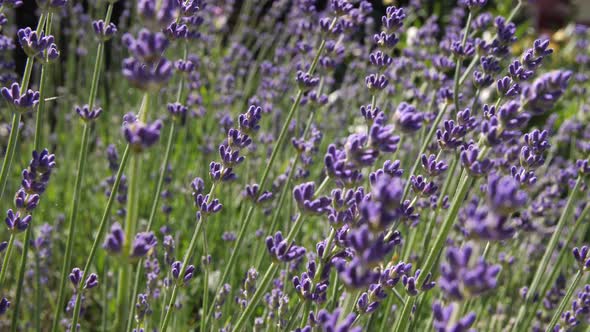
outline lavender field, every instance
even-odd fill
[[[410,331],[464,332],[471,331],[590,331],[590,100],[589,96],[590,28],[573,21],[547,31],[534,18],[534,1],[516,0],[403,1],[321,0],[0,0],[0,203],[6,226],[0,229],[0,331],[162,331],[299,331],[303,332]]]

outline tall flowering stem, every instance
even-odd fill
[[[88,152],[88,147],[90,139],[90,124],[84,120],[80,152],[78,157],[76,177],[74,183],[74,190],[72,198],[71,207],[67,222],[69,224],[63,263],[59,280],[59,291],[53,319],[51,332],[57,332],[65,296],[65,291],[67,280],[68,271],[70,271],[71,259],[73,247],[73,242],[80,198],[80,194],[83,180],[86,169],[86,164]],[[104,41],[100,41],[97,48],[88,104],[88,109],[93,110],[96,97],[97,91],[103,59],[104,49]],[[110,21],[114,5],[113,3],[109,3],[105,19],[107,26]]]
[[[262,178],[259,183],[260,187],[260,192],[263,192],[270,171],[278,154],[281,149],[286,137],[291,121],[299,106],[304,93],[303,89],[299,88],[286,118],[270,157],[268,162],[263,172]],[[216,293],[226,281],[229,276],[230,271],[233,269],[237,255],[242,244],[245,234],[254,214],[254,206],[250,206],[242,223],[237,237],[235,246],[232,252],[216,288]],[[327,40],[323,38],[314,57],[307,74],[313,74],[318,64],[320,58],[326,46]],[[331,20],[329,31],[333,29],[337,21],[337,16]],[[211,315],[214,309],[213,304],[209,310],[209,315]]]
[[[448,105],[449,104],[445,104],[441,110],[440,110],[432,124],[430,129],[427,134],[421,146],[414,163],[408,174],[408,177],[416,173],[416,171],[420,163],[420,156],[425,152],[433,138],[436,131],[440,123],[446,112]],[[404,192],[403,196],[402,201],[406,198],[412,183],[408,180],[404,188]],[[435,102],[435,97],[433,94],[433,99],[430,109],[431,109]]]
[[[167,168],[169,162],[173,144],[176,133],[176,118],[173,117],[170,127],[164,157],[160,166],[160,171],[158,176],[158,180],[152,201],[152,204],[148,221],[145,232],[149,232],[153,225],[158,209]],[[130,299],[136,299],[139,289],[139,283],[143,266],[143,259],[140,259],[137,265],[133,289]],[[129,305],[129,313],[127,321],[127,331],[131,331],[132,323],[135,312],[135,305],[132,300]],[[178,84],[178,89],[176,99],[176,103],[181,101],[184,84],[184,77],[182,75]],[[185,45],[183,59],[186,60],[188,51],[187,45]]]
[[[11,323],[13,332],[17,331],[17,325],[22,292],[24,285],[24,277],[28,255],[28,251],[30,247],[31,238],[33,229],[32,225],[28,226],[25,232],[25,235],[19,268],[16,293],[15,298],[14,312],[13,314]],[[39,24],[44,23],[46,34],[51,34],[52,13],[45,13],[41,18]],[[34,144],[34,151],[40,151],[40,139],[37,135],[41,135],[39,131],[35,131]],[[40,100],[37,111],[37,113],[43,112],[44,104]],[[45,88],[42,80],[39,91],[41,98],[44,94],[43,89]],[[23,76],[23,83],[21,86],[24,90],[28,86],[29,82],[25,82]],[[5,187],[5,183],[3,183],[0,193],[0,198],[1,200]],[[12,127],[11,132],[19,130]],[[29,71],[28,75],[30,80],[31,71]],[[27,61],[27,66],[29,63],[30,56]],[[39,25],[37,30],[41,31]],[[36,126],[41,126],[38,122]],[[31,59],[31,68],[33,63]],[[44,69],[46,65],[43,65],[43,71]],[[7,167],[10,168],[10,163]]]
[[[570,303],[571,298],[579,283],[584,273],[581,268],[576,274],[573,280],[567,290],[553,316],[550,322],[547,326],[545,331],[550,332],[554,331],[554,329],[560,318],[562,314]]]
[[[133,242],[133,237],[136,233],[138,220],[140,184],[140,169],[141,153],[134,153],[131,157],[130,164],[129,181],[129,185],[125,223],[126,236],[125,243],[127,246],[131,246]],[[132,264],[128,264],[119,270],[119,275],[117,287],[117,317],[115,321],[115,325],[117,330],[123,329],[126,325],[128,316],[128,311],[129,303],[133,302],[129,295],[130,287],[130,275],[132,268]],[[142,102],[138,118],[145,123],[147,116],[147,112],[149,108],[150,97],[149,93],[144,93]],[[129,248],[124,252],[130,252]]]
[[[527,291],[524,304],[520,308],[514,327],[516,331],[524,324],[523,328],[527,328],[529,320],[527,319],[524,321],[528,306],[534,298],[538,288],[547,268],[547,267],[555,249],[560,240],[560,236],[571,213],[574,207],[574,203],[583,181],[582,177],[579,176],[569,195],[566,205],[563,210],[559,220],[545,251],[540,263],[537,267],[530,286]]]
[[[459,93],[460,79],[459,77],[462,65],[462,61],[463,59],[459,56],[457,56],[454,77],[454,84],[453,99],[455,107],[454,113],[460,111],[459,98]],[[468,16],[464,31],[463,36],[461,43],[462,48],[465,46],[469,32],[471,24],[473,13],[470,9]]]
[[[0,172],[0,199],[2,198],[5,190],[7,179],[10,169],[16,146],[20,129],[19,126],[21,118],[20,112],[13,112],[10,134],[4,158]],[[29,85],[35,59],[33,56],[28,56],[27,59],[21,84],[21,90],[25,92]],[[39,19],[36,31],[39,35],[42,31],[47,19],[47,13],[43,12],[39,18]]]
[[[470,63],[466,69],[466,70],[459,80],[459,85],[461,85],[465,82],[480,59],[480,55],[478,54],[477,54]],[[518,0],[517,4],[516,5],[510,13],[506,20],[506,22],[511,22],[521,9],[523,5],[523,0]],[[498,35],[496,35],[492,38],[494,38]]]
[[[196,247],[198,238],[200,234],[204,222],[206,222],[206,215],[202,215],[198,220],[188,247],[185,253],[179,275],[183,276],[190,260]],[[165,315],[161,325],[160,330],[164,332],[167,331],[171,316],[174,309],[174,305],[177,297],[180,286],[178,283],[175,283],[171,294],[169,302],[165,310]],[[208,195],[209,199],[212,199],[212,195],[215,191],[218,182],[213,182],[212,186]]]
[[[81,280],[86,280],[91,266],[105,231],[112,206],[116,198],[121,179],[129,158],[130,148],[128,143],[122,156],[118,171],[110,194],[106,206],[99,224],[98,230],[96,234],[89,254],[88,255],[84,268]],[[75,303],[72,321],[72,326],[77,326],[80,312],[82,292],[78,292],[75,299]]]

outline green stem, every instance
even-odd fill
[[[454,113],[459,112],[460,108],[459,101],[459,87],[460,85],[459,78],[462,62],[461,56],[457,56],[457,60],[455,69],[454,80],[454,87],[453,96],[455,108]],[[472,11],[469,12],[467,20],[464,30],[463,34],[463,38],[461,42],[461,47],[465,46],[470,27],[472,19]]]
[[[161,165],[155,192],[152,200],[152,204],[148,221],[146,228],[146,232],[150,231],[153,225],[158,208],[161,196],[161,194],[165,178],[176,131],[176,120],[172,119],[163,161]],[[131,299],[135,299],[139,291],[139,282],[143,268],[143,260],[140,260],[137,265],[134,284]],[[135,304],[131,301],[129,305],[129,310],[127,331],[131,331],[131,325],[135,312]],[[176,101],[180,102],[182,96],[182,92],[184,84],[184,77],[181,77],[178,87]],[[188,49],[185,44],[184,51],[184,59],[187,59]]]
[[[140,172],[140,159],[141,155],[136,153],[132,156],[130,168],[126,219],[124,228],[126,236],[123,255],[127,255],[131,251],[132,241],[136,233],[138,216]],[[115,325],[117,330],[121,330],[127,323],[129,302],[133,302],[129,297],[130,281],[129,276],[132,270],[132,265],[127,264],[121,267],[118,280],[117,303],[118,313],[119,319],[116,319],[117,324]]]
[[[15,233],[11,233],[6,251],[3,261],[2,265],[0,268],[0,289],[2,289],[6,275],[6,271],[8,270],[8,263],[9,263],[13,248],[16,235]]]
[[[421,156],[427,149],[444,115],[449,104],[445,104],[441,111],[437,115],[430,129],[427,134],[426,138],[423,142],[418,153],[414,163],[409,173],[408,174],[408,178],[416,173],[416,171],[421,161]],[[407,197],[411,184],[408,180],[404,188],[404,193],[402,198],[402,202]]]
[[[83,275],[81,280],[86,280],[92,263],[99,245],[105,232],[110,211],[115,200],[122,176],[129,158],[130,150],[130,146],[127,145],[123,154],[115,180],[99,225],[98,231],[95,237],[89,254],[86,261],[83,271]],[[76,296],[72,322],[72,326],[77,326],[80,312],[81,300],[81,292],[77,292]]]
[[[449,233],[453,225],[461,205],[464,200],[466,194],[469,187],[473,180],[465,174],[460,181],[457,193],[454,197],[448,213],[442,224],[441,229],[435,240],[433,245],[422,268],[422,271],[417,281],[417,285],[421,285],[424,281],[426,277],[432,270],[435,264],[435,262],[443,247]]]
[[[203,293],[202,297],[203,301],[202,308],[200,330],[202,331],[206,331],[206,314],[205,310],[208,308],[208,304],[209,286],[208,288],[209,280],[209,263],[208,260],[203,267]],[[206,225],[203,225],[203,255],[207,261],[208,249],[206,230]]]
[[[461,77],[458,84],[462,85],[469,76],[469,75],[475,66],[478,62],[480,57],[479,55],[476,55],[472,60],[471,62],[464,73]],[[522,7],[523,2],[522,0],[518,0],[518,2],[511,12],[506,21],[506,24],[510,23],[518,12],[519,12]],[[491,38],[493,39],[497,37],[497,33]]]
[[[286,326],[285,331],[291,331],[293,330],[293,326],[295,325],[297,320],[296,319],[303,305],[303,302],[299,301],[293,310]],[[306,313],[307,312],[303,311],[302,315],[307,319]]]
[[[540,294],[545,294],[549,289],[553,283],[560,271],[560,267],[566,260],[566,256],[571,255],[570,245],[572,241],[575,236],[581,234],[585,234],[582,228],[584,224],[586,217],[590,211],[590,204],[587,204],[577,219],[573,228],[569,233],[566,239],[563,243],[560,250],[558,258],[554,262],[552,267],[549,273],[549,277],[545,279],[544,278],[545,282],[543,286],[540,290]],[[532,312],[536,312],[539,306],[542,301],[534,301],[533,308]]]
[[[81,147],[77,164],[78,165],[74,185],[74,192],[72,198],[71,208],[68,216],[67,223],[69,223],[67,239],[66,240],[66,247],[59,282],[59,292],[51,330],[53,332],[57,331],[65,299],[65,292],[67,276],[71,262],[71,258],[78,208],[81,197],[82,180],[86,169],[86,163],[90,138],[90,129],[88,123],[84,123],[82,136]],[[97,89],[104,50],[104,45],[101,41],[98,46],[96,54],[94,67],[88,104],[90,111],[93,108]],[[105,21],[108,25],[113,9],[113,5],[111,2],[108,7]]]
[[[35,254],[35,311],[34,317],[35,327],[36,331],[40,332],[42,331],[41,326],[42,297],[41,295],[42,291],[41,280],[40,259],[38,251]]]
[[[410,317],[415,297],[408,296],[404,304],[402,311],[400,315],[397,319],[396,327],[395,327],[394,331],[401,332],[407,331],[406,330],[408,321],[410,320]]]
[[[172,293],[166,311],[165,315],[160,328],[160,332],[166,332],[169,323],[176,299],[178,293],[178,289],[183,281],[182,280],[189,261],[192,256],[193,252],[196,248],[197,240],[206,217],[203,215],[197,222],[191,241],[187,250],[184,257],[179,275],[179,281],[174,284]],[[214,183],[210,191],[210,198],[215,189],[216,183]]]
[[[12,331],[16,332],[22,292],[24,284],[24,274],[28,257],[28,252],[30,245],[31,236],[33,225],[29,225],[25,232],[25,238],[23,244],[23,249],[19,266],[16,295],[15,296],[14,312],[12,318]],[[49,35],[51,32],[51,14],[43,13],[40,18],[36,32],[40,33],[45,25],[46,34]],[[25,72],[21,86],[21,91],[25,91],[28,87],[34,61],[34,58],[29,57],[27,60],[27,68],[25,68]],[[11,135],[15,132],[18,137],[18,121],[15,127],[11,128]],[[2,198],[5,187],[5,179],[3,179],[1,192],[0,193],[0,199]],[[10,167],[10,165],[14,151],[11,151],[10,160],[7,166],[7,174]],[[42,97],[45,93],[40,89],[39,93]],[[40,141],[35,136],[34,141],[36,144]],[[37,150],[38,146],[34,146],[35,150]],[[3,166],[2,172],[4,172],[4,164]],[[16,145],[16,141],[12,144]]]
[[[41,139],[42,133],[43,121],[42,117],[45,112],[45,106],[46,84],[48,74],[49,66],[48,64],[43,64],[41,67],[40,83],[39,88],[39,100],[37,108],[36,116],[35,121],[34,146],[33,150],[38,151],[41,145]],[[52,18],[52,14],[49,14],[47,22],[51,22]]]
[[[566,308],[568,306],[572,296],[580,281],[583,274],[583,270],[578,270],[573,281],[567,290],[565,295],[562,300],[558,308],[555,312],[550,322],[545,331],[548,332],[552,332],[557,323],[561,316],[561,315]]]
[[[563,230],[571,212],[573,209],[575,197],[576,197],[583,182],[582,177],[579,176],[574,186],[569,195],[566,205],[563,210],[559,220],[540,263],[538,265],[531,284],[528,290],[525,298],[525,302],[521,307],[518,314],[515,325],[515,331],[519,328],[527,310],[526,306],[533,300],[540,282],[545,275],[545,271],[548,265],[554,250],[558,244],[561,233]]]
[[[253,311],[265,292],[267,287],[271,282],[275,273],[278,269],[279,265],[274,261],[269,267],[252,298],[240,316],[233,329],[235,331],[242,331],[242,327]],[[164,332],[166,330],[161,330]]]
[[[10,135],[0,174],[0,199],[2,199],[5,190],[8,174],[10,170],[14,153],[18,138],[20,128],[19,127],[21,116],[20,112],[15,112],[13,115]],[[26,63],[20,87],[21,87],[21,92],[25,92],[29,85],[34,63],[34,57],[28,57]],[[43,12],[40,16],[36,30],[37,34],[41,33],[46,22],[47,14]]]
[[[359,291],[357,290],[350,290],[349,292],[348,290],[346,297],[342,306],[343,309],[342,314],[343,314],[342,318],[345,317],[351,313],[354,313],[355,310],[356,300],[358,296]]]
[[[263,172],[263,175],[260,182],[259,181],[260,192],[264,192],[264,188],[270,171],[287,135],[289,125],[300,104],[304,91],[299,89],[289,111],[272,152],[268,162]],[[241,223],[241,227],[238,234],[235,245],[228,262],[217,285],[215,295],[227,279],[229,275],[229,273],[233,268],[246,231],[252,219],[254,207],[250,206],[245,218]],[[311,65],[307,73],[309,74],[313,74],[318,64],[319,59],[325,48],[326,44],[326,39],[322,39]],[[334,18],[330,25],[330,30],[334,27],[338,18]],[[207,316],[208,321],[214,309],[212,305]]]
[[[11,327],[12,325],[12,332],[17,332],[19,309],[24,282],[24,275],[26,268],[27,257],[28,255],[29,244],[31,240],[32,225],[29,225],[25,232],[25,236],[23,244],[23,250],[20,262],[18,277],[17,288],[15,298],[14,312],[12,318]]]

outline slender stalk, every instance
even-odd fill
[[[20,262],[18,276],[17,288],[15,297],[15,301],[14,312],[12,318],[11,324],[12,328],[12,332],[16,332],[18,324],[19,308],[23,288],[24,280],[24,275],[26,268],[27,257],[28,255],[29,244],[31,240],[31,233],[32,225],[30,225],[25,232],[25,236],[23,244],[23,250]]]
[[[146,228],[146,232],[150,231],[153,225],[158,208],[165,177],[176,132],[176,121],[174,118],[171,123],[164,158],[161,165],[155,192],[152,200],[152,204],[148,221]],[[140,260],[137,265],[134,284],[131,296],[132,301],[130,301],[128,313],[129,311],[128,320],[127,331],[131,331],[131,326],[135,312],[135,305],[133,301],[136,298],[139,291],[139,281],[141,277],[141,272],[143,268],[142,260]],[[182,93],[184,85],[184,78],[182,75],[178,85],[176,101],[180,102],[182,97]],[[188,46],[185,44],[184,51],[184,59],[186,59],[188,54]]]
[[[182,279],[188,263],[196,246],[198,237],[206,217],[202,216],[197,222],[191,241],[187,250],[184,257],[179,275],[180,280],[179,282],[182,283]],[[173,287],[173,290],[166,311],[165,315],[160,328],[160,332],[166,332],[168,327],[168,326],[174,306],[175,301],[178,294],[178,289],[182,286],[177,282]],[[212,187],[210,192],[213,193],[216,185],[215,182]]]
[[[41,280],[40,261],[40,257],[38,251],[35,254],[35,305],[34,318],[35,330],[39,332],[43,331],[41,328],[42,296],[41,297],[42,290]]]
[[[395,330],[393,331],[402,332],[406,331],[408,321],[410,320],[410,317],[415,297],[408,296],[405,301],[402,311],[400,315],[397,319]]]
[[[272,280],[275,273],[280,265],[273,261],[265,274],[252,298],[240,316],[233,329],[233,330],[238,331],[242,331],[242,328],[246,321],[252,313],[258,303],[266,291],[267,286],[269,285]],[[162,330],[163,332],[166,330]]]
[[[0,289],[2,289],[6,275],[6,271],[8,270],[8,264],[14,246],[14,242],[16,235],[17,234],[13,233],[10,236],[8,244],[5,255],[4,256],[2,265],[0,268]]]
[[[209,261],[207,264],[203,264],[203,291],[202,300],[203,302],[202,307],[202,311],[200,321],[200,331],[206,331],[206,309],[208,308],[208,304],[209,286],[208,288],[209,280]],[[208,249],[206,230],[206,225],[203,225],[203,255],[207,261]]]
[[[430,144],[439,125],[446,112],[448,105],[449,104],[445,104],[442,109],[437,115],[433,122],[431,127],[426,136],[426,138],[423,142],[418,153],[414,163],[408,174],[408,179],[412,175],[414,175],[421,161],[420,157],[427,149]],[[406,185],[405,185],[403,194],[402,201],[407,197],[411,185],[411,181],[407,181]]]
[[[28,257],[28,252],[30,245],[33,229],[33,225],[29,225],[25,232],[25,238],[23,244],[23,249],[19,266],[17,285],[15,300],[14,311],[11,324],[13,332],[16,332],[22,292],[24,284],[24,274]],[[48,35],[51,33],[52,14],[43,13],[40,18],[37,29],[38,33],[43,30],[43,25],[45,25],[45,30]],[[25,75],[23,78],[23,84],[21,85],[21,89],[26,90],[28,87],[32,69],[34,58],[29,57],[27,60],[27,66],[30,64],[29,72],[25,67]],[[39,138],[35,136],[34,141],[34,150],[38,151],[40,147],[38,146],[39,142]],[[11,128],[11,137],[13,132],[17,132],[16,135],[18,135],[18,121],[15,127]],[[0,198],[1,200],[5,187],[6,182],[3,182],[0,194]],[[44,105],[40,103],[37,111],[42,113]],[[45,86],[41,86],[39,92],[42,97],[45,93],[41,89]],[[7,168],[10,169],[10,161]],[[3,166],[2,172],[4,172],[4,168]],[[12,159],[12,154],[9,158]],[[13,155],[14,151],[11,152]]]
[[[354,312],[356,303],[356,300],[359,294],[359,290],[354,290],[347,292],[347,293],[346,297],[342,306],[343,310],[342,312],[344,316]]]
[[[262,178],[259,183],[261,193],[264,192],[264,188],[270,171],[281,148],[287,135],[288,130],[290,123],[300,104],[304,91],[299,89],[289,111],[272,152],[268,162],[263,172]],[[230,271],[234,268],[235,261],[246,231],[252,219],[254,207],[250,206],[245,218],[241,223],[241,227],[237,237],[235,245],[228,262],[217,285],[215,295],[216,293],[227,279]],[[307,74],[313,74],[318,64],[320,57],[324,50],[326,45],[326,39],[322,39]],[[334,27],[338,18],[334,18],[330,25],[330,30]],[[209,311],[208,320],[213,311],[212,305]]]
[[[461,67],[463,60],[460,56],[457,56],[457,60],[455,69],[454,80],[454,85],[453,98],[455,107],[454,114],[460,110],[459,99],[459,87],[460,85],[459,78]],[[471,10],[469,12],[467,20],[464,30],[463,34],[463,38],[461,42],[461,47],[465,46],[470,27],[473,15]]]
[[[565,295],[562,300],[558,308],[555,312],[550,322],[545,331],[547,332],[551,332],[553,331],[563,312],[569,304],[572,296],[580,281],[584,271],[580,269],[576,274],[573,281],[567,290]]]
[[[21,116],[20,112],[14,112],[13,115],[9,139],[0,174],[0,199],[2,199],[5,189],[7,180],[15,150],[18,138],[20,128],[19,127]],[[26,63],[21,84],[21,91],[26,91],[29,85],[34,63],[34,57],[28,57]],[[37,35],[41,33],[46,22],[47,15],[44,11],[39,18],[38,24],[36,29]]]
[[[573,204],[576,197],[579,192],[580,187],[583,181],[581,177],[579,176],[574,186],[569,195],[566,205],[563,210],[559,220],[550,240],[546,250],[539,265],[538,265],[531,284],[528,290],[525,298],[525,302],[520,309],[514,327],[517,331],[522,323],[527,310],[527,306],[534,298],[541,280],[545,275],[545,271],[548,265],[554,250],[558,244],[561,233],[571,212],[572,212],[574,204]],[[528,323],[526,323],[524,327],[525,329]]]
[[[299,301],[293,310],[288,321],[285,331],[291,331],[293,330],[293,326],[295,325],[297,321],[297,317],[303,305],[303,302]],[[307,318],[306,313],[304,310],[301,315],[306,318]]]
[[[554,262],[551,269],[549,271],[549,278],[544,278],[545,282],[543,286],[540,290],[540,294],[545,294],[549,289],[556,278],[560,271],[560,267],[566,260],[566,255],[571,255],[570,246],[569,246],[576,235],[585,234],[583,230],[582,226],[585,222],[586,217],[590,211],[590,204],[587,204],[576,221],[574,227],[570,231],[566,239],[561,246],[558,258]],[[533,304],[533,308],[532,312],[536,312],[539,305],[540,305],[541,301],[534,301]]]
[[[71,262],[71,258],[73,247],[73,242],[79,204],[81,197],[81,190],[86,167],[86,163],[90,138],[90,128],[88,123],[84,123],[81,143],[81,147],[77,163],[77,169],[70,212],[68,216],[67,223],[69,224],[63,263],[60,276],[60,283],[58,297],[51,330],[53,332],[57,331],[65,299],[65,290],[67,277]],[[98,84],[100,79],[100,74],[104,50],[104,43],[100,41],[96,52],[95,61],[88,102],[89,109],[92,110],[94,106]],[[110,21],[114,5],[110,3],[107,9],[105,20],[107,25]]]
[[[115,180],[99,225],[98,231],[95,237],[89,254],[86,261],[83,271],[83,275],[81,280],[86,280],[92,263],[96,254],[96,252],[106,229],[108,218],[120,184],[122,176],[129,158],[130,150],[130,146],[127,145],[123,154]],[[77,292],[76,296],[72,322],[72,326],[76,326],[79,318],[81,302],[81,292]]]
[[[459,84],[462,85],[469,76],[471,72],[480,59],[480,55],[475,55],[477,56],[474,56],[471,62],[468,66],[466,70],[459,80]],[[523,4],[523,0],[518,0],[518,2],[509,15],[506,21],[506,25],[507,24],[513,20],[513,19],[520,10],[521,9]],[[496,38],[497,36],[497,32],[493,37],[492,39]]]
[[[127,211],[125,223],[125,234],[126,236],[124,248],[124,254],[130,253],[131,248],[131,244],[136,233],[137,225],[139,203],[140,163],[141,154],[135,153],[131,158],[130,172],[129,177],[129,185],[127,205]],[[130,281],[129,276],[132,270],[132,265],[128,264],[120,269],[119,273],[117,293],[117,314],[119,319],[116,319],[116,323],[117,330],[121,330],[126,325],[129,303],[133,301],[129,297]]]

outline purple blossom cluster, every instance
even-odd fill
[[[590,28],[572,24],[553,35],[538,37],[524,1],[517,1],[509,15],[487,0],[458,0],[454,6],[434,6],[423,0],[412,0],[402,7],[363,0],[280,0],[264,1],[149,0],[70,3],[66,0],[36,0],[38,26],[15,28],[26,1],[0,0],[0,91],[6,111],[0,118],[0,202],[6,192],[15,192],[13,201],[6,204],[5,232],[0,239],[0,330],[227,331],[538,331],[580,331],[590,324],[589,247],[581,245],[588,239],[588,186],[590,142],[588,79]],[[24,70],[20,68],[13,54],[23,54]]]

